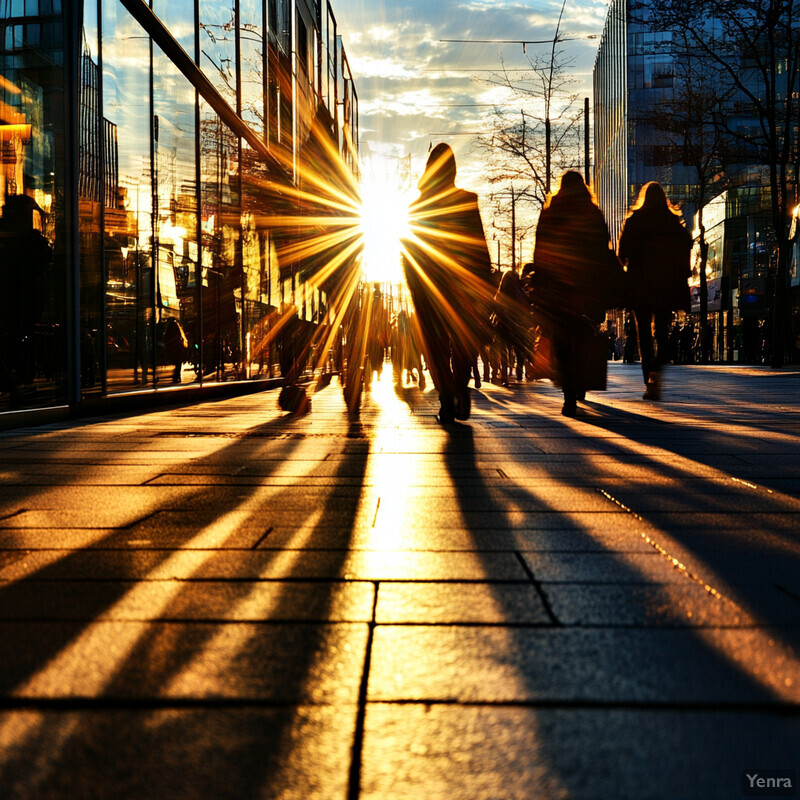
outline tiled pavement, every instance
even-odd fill
[[[591,394],[578,419],[561,418],[558,392],[546,382],[476,391],[471,422],[440,427],[432,393],[376,383],[356,423],[347,420],[337,383],[314,396],[312,414],[298,419],[279,414],[274,392],[119,418],[104,418],[0,433],[0,800],[164,798],[426,798],[740,798],[743,771],[800,768],[800,372],[691,366],[671,370],[663,404],[642,402],[638,368],[613,364],[608,392]]]

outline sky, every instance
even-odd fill
[[[454,148],[459,166],[458,185],[479,192],[486,191],[484,158],[475,153],[475,134],[483,129],[496,104],[509,105],[503,89],[486,82],[504,61],[509,68],[530,67],[520,44],[482,43],[445,43],[442,39],[481,39],[550,40],[554,35],[562,0],[333,0],[333,8],[354,78],[359,101],[360,146],[366,170],[383,170],[403,156],[411,155],[414,181],[421,172],[430,145],[444,140]],[[561,36],[577,38],[562,45],[573,62],[569,74],[576,81],[569,89],[591,97],[591,72],[600,38],[584,38],[601,34],[608,0],[566,0]],[[527,46],[528,54],[549,54],[550,44]]]

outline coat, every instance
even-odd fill
[[[587,194],[585,198],[561,198],[557,194],[542,212],[537,227],[534,254],[534,270],[532,284],[534,288],[534,302],[539,317],[547,321],[550,327],[562,328],[574,326],[579,318],[584,317],[598,324],[605,318],[606,309],[624,305],[624,274],[618,259],[611,248],[608,230],[602,213]]]
[[[677,216],[669,211],[659,211],[642,208],[631,214],[625,222],[620,236],[618,252],[620,260],[627,263],[627,278],[633,307],[665,312],[682,310],[690,311],[690,294],[688,279],[691,273],[690,260],[692,238]]]
[[[491,262],[485,238],[476,195],[449,184],[432,191],[423,191],[410,209],[411,226],[414,235],[405,241],[404,271],[417,313],[425,322],[425,326],[441,344],[448,340],[472,353],[488,340],[493,291],[491,280]]]

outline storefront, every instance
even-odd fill
[[[331,9],[317,0],[268,2],[266,19],[260,0],[153,0],[87,0],[83,4],[53,0],[10,0],[0,6],[0,285],[0,410],[79,404],[88,398],[177,385],[248,379],[270,373],[276,355],[267,342],[272,318],[291,302],[309,322],[326,302],[324,286],[307,287],[305,262],[286,254],[287,227],[274,220],[300,213],[293,199],[303,182],[303,158],[321,129],[346,163],[356,165],[357,102]],[[349,98],[347,119],[339,112],[341,91]]]

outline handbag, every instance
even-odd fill
[[[607,362],[608,340],[587,317],[582,317],[585,327],[580,341],[575,349],[576,371],[582,390],[605,390],[607,386]]]

